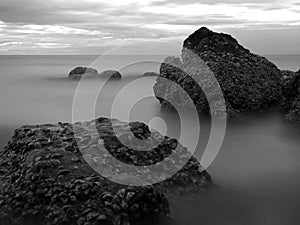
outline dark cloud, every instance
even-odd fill
[[[15,0],[10,0],[8,1],[1,1],[0,4],[0,20],[7,22],[20,23],[43,23],[51,20],[56,21],[58,14],[54,8],[52,7],[48,7],[42,4],[41,3],[40,1],[36,0],[27,0],[23,2],[22,2]],[[65,18],[66,20],[70,20],[70,18]]]
[[[20,23],[45,24],[53,24],[76,23],[82,23],[94,21],[98,18],[101,17],[105,18],[106,15],[110,15],[109,13],[110,7],[105,3],[97,3],[85,2],[81,4],[77,1],[66,1],[58,3],[52,0],[45,1],[39,0],[28,0],[21,2],[18,0],[12,0],[6,1],[0,0],[0,20],[7,22]]]

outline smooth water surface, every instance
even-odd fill
[[[179,210],[174,206],[174,215],[182,225],[202,224],[209,225],[245,224],[254,225],[292,225],[300,223],[298,212],[300,207],[300,140],[299,136],[300,125],[291,124],[284,121],[279,113],[274,112],[260,114],[244,115],[229,122],[224,142],[220,152],[216,159],[208,169],[218,187],[217,189],[203,196],[195,203],[190,205],[178,204]],[[77,65],[90,65],[98,57],[94,56],[0,56],[0,139],[1,149],[7,143],[14,130],[24,124],[32,124],[64,121],[62,122],[72,122],[72,105],[77,83],[67,79],[68,72]],[[123,62],[119,65],[130,65],[122,69],[124,76],[123,81],[113,81],[106,84],[96,104],[95,112],[97,116],[110,116],[111,106],[118,93],[131,82],[141,77],[142,71],[157,70],[159,65],[137,56],[117,56],[101,60],[101,64],[107,68],[113,67],[116,61]],[[159,103],[153,98],[148,98],[137,102],[130,116],[131,120],[140,120],[148,123],[153,117],[161,117],[165,119],[168,136],[177,137],[181,131],[177,116],[171,113],[161,112]],[[282,68],[296,70],[300,64],[300,56],[269,56],[269,58]],[[141,90],[150,90],[155,82],[155,77],[144,78],[140,85],[127,92],[128,96],[138,96]],[[205,118],[201,123],[200,146],[204,146],[209,136],[210,124]],[[97,83],[93,81],[88,81],[80,97],[83,101],[89,97],[93,88],[97,87]],[[153,126],[158,129],[163,129],[162,124],[157,123]],[[157,56],[157,62],[164,57]],[[128,103],[123,100],[124,109]],[[196,153],[201,158],[201,150]],[[188,147],[190,143],[182,143]],[[94,65],[99,66],[99,61]]]

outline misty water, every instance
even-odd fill
[[[274,111],[264,113],[244,115],[229,121],[223,145],[217,157],[208,170],[218,188],[204,195],[200,195],[195,202],[185,205],[180,202],[176,205],[172,205],[173,215],[181,225],[203,224],[208,225],[246,224],[267,225],[300,224],[300,218],[298,214],[300,206],[300,141],[299,137],[300,125],[292,124],[284,121],[279,113]],[[99,61],[96,56],[0,56],[0,66],[1,70],[0,81],[0,143],[2,149],[6,145],[14,130],[24,124],[33,124],[63,121],[72,123],[72,105],[78,82],[67,80],[67,73],[76,66],[92,64],[101,70],[110,68],[118,70],[121,64],[123,77],[122,81],[112,81],[107,83],[101,92],[95,108],[95,116],[110,116],[112,105],[119,92],[127,85],[140,78],[143,72],[158,69],[159,64],[151,61],[145,56],[111,56]],[[177,114],[167,112],[161,112],[159,104],[156,99],[150,97],[137,102],[131,111],[130,120],[137,120],[149,123],[152,118],[162,117],[165,123],[160,120],[152,120],[151,126],[175,138],[179,135],[180,126]],[[296,70],[300,64],[300,56],[268,56],[279,68]],[[138,85],[132,86],[125,95],[138,97],[141,90],[150,91],[155,83],[155,77],[142,78]],[[201,132],[199,140],[199,148],[205,145],[209,136],[210,128],[210,121],[206,118],[201,118]],[[86,82],[79,98],[83,100],[88,99],[92,91],[100,83],[91,80]],[[161,61],[165,56],[156,56],[157,63]],[[122,96],[125,100],[121,103],[126,109],[126,97]],[[201,150],[195,154],[200,158]],[[188,146],[189,142],[182,144]],[[117,67],[116,62],[121,63]]]

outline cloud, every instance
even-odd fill
[[[202,26],[207,26],[218,31],[225,31],[230,29],[251,30],[290,30],[300,25],[300,4],[294,0],[247,0],[243,1],[237,0],[145,0],[141,1],[135,0],[71,0],[28,0],[22,2],[18,0],[0,0],[0,50],[0,54],[7,54],[11,52],[21,52],[25,54],[35,52],[50,53],[54,52],[64,54],[65,52],[82,53],[96,49],[100,51],[115,46],[142,40],[169,40],[177,43],[182,42],[187,35]]]

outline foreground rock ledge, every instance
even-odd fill
[[[72,124],[66,123],[24,126],[16,130],[11,140],[0,155],[0,182],[2,183],[0,193],[0,212],[1,224],[31,224],[38,220],[38,224],[123,224],[170,224],[168,200],[173,201],[172,196],[207,190],[213,186],[210,176],[201,167],[196,158],[191,157],[188,163],[176,174],[171,178],[163,182],[145,187],[129,187],[112,182],[102,177],[91,168],[84,159],[76,144]],[[129,127],[132,132],[123,132],[122,136],[130,138],[134,136],[144,140],[151,134],[147,126],[138,122],[126,124],[116,120],[101,118],[94,121],[83,123],[76,123],[85,129],[86,124],[96,123],[100,139],[110,146],[110,153],[120,160],[134,164],[142,164],[160,160],[173,151],[175,145],[188,156],[189,154],[177,141],[160,135],[155,137],[163,141],[156,149],[142,156],[135,156],[134,151],[119,144],[111,126],[113,120],[120,127]],[[86,146],[90,146],[90,136],[83,136]],[[107,163],[104,156],[102,163]],[[109,168],[109,164],[103,166]]]

